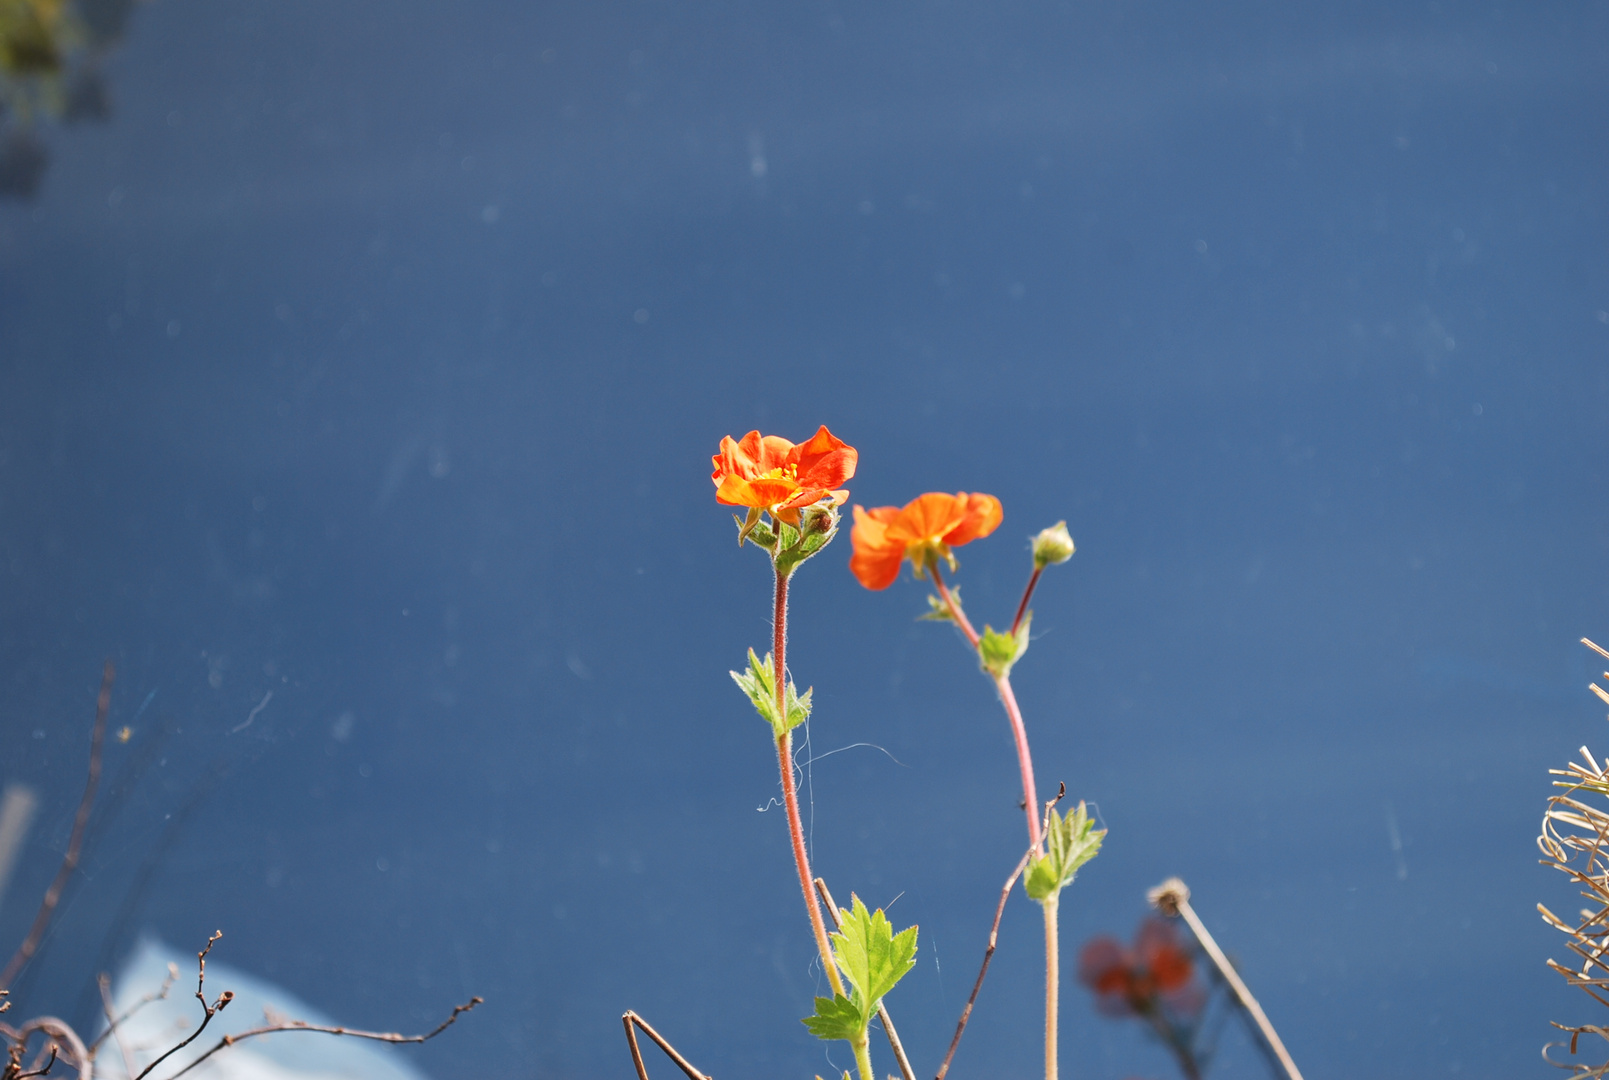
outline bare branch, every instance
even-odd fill
[[[338,1026],[317,1025],[295,1020],[287,1020],[224,1036],[217,1043],[184,1067],[171,1075],[167,1080],[176,1080],[218,1052],[247,1039],[269,1034],[300,1031],[356,1038],[392,1044],[423,1043],[435,1037],[456,1022],[460,1015],[470,1011],[484,1002],[480,996],[474,996],[469,1002],[454,1007],[451,1014],[433,1029],[423,1034],[406,1035],[393,1032],[377,1032]]]
[[[12,1053],[3,1075],[5,1080],[20,1080],[21,1073],[20,1060],[29,1039],[36,1033],[42,1033],[52,1040],[46,1049],[64,1058],[78,1073],[80,1080],[93,1080],[93,1057],[73,1028],[63,1020],[49,1015],[32,1019],[16,1028],[0,1023],[0,1033],[12,1042]]]
[[[646,1070],[635,1035],[634,1026],[642,1029],[679,1068],[692,1080],[710,1080],[710,1078],[695,1068],[665,1039],[634,1011],[629,1010],[621,1016],[639,1080],[648,1080]]]
[[[48,1045],[48,1059],[42,1068],[16,1073],[16,1080],[23,1080],[30,1077],[42,1076],[48,1073],[57,1060],[58,1046],[53,1043]]]
[[[1290,1080],[1303,1080],[1299,1070],[1258,1002],[1189,903],[1190,891],[1180,878],[1171,878],[1148,892],[1149,901],[1165,914],[1183,918],[1230,987],[1240,1005],[1255,1023],[1260,1033]]]
[[[958,1047],[996,948],[1000,923],[1013,886],[1026,868],[1029,860],[1037,850],[1037,845],[1029,848],[1017,865],[1003,887],[993,920],[983,961],[976,981],[958,1022],[955,1034],[936,1076],[936,1080],[944,1080]]]
[[[197,989],[194,995],[203,1008],[204,1016],[200,1024],[189,1036],[160,1055],[132,1080],[142,1080],[164,1061],[199,1037],[214,1017],[233,1000],[233,992],[225,990],[212,1005],[208,1003],[204,993],[205,961],[213,946],[222,936],[222,931],[215,931],[209,938],[207,944],[198,954],[198,976]]]
[[[115,671],[112,661],[108,659],[105,663],[93,729],[86,787],[77,812],[66,853],[56,876],[47,890],[29,932],[0,975],[0,987],[9,988],[22,968],[33,955],[52,919],[64,888],[77,866],[101,770],[105,729]]]
[[[170,963],[168,973],[159,990],[144,996],[120,1016],[113,1018],[111,1014],[111,1002],[109,990],[110,981],[107,973],[102,973],[97,979],[108,1024],[107,1029],[90,1044],[89,1049],[92,1054],[96,1052],[107,1037],[114,1035],[119,1027],[147,1005],[158,1000],[166,1000],[177,977],[177,968]],[[130,1067],[128,1075],[133,1075],[133,1071]]]

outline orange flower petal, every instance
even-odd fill
[[[943,542],[951,546],[959,546],[989,535],[999,526],[1003,517],[1003,509],[999,499],[991,495],[975,493],[966,496],[963,492],[955,497],[965,502],[965,512],[962,522],[943,536]]]
[[[904,558],[903,550],[895,548],[883,550],[872,549],[868,550],[856,549],[850,560],[850,569],[860,583],[868,589],[879,590],[888,588],[898,577]]]
[[[862,585],[873,590],[885,589],[897,579],[904,557],[905,545],[897,540],[890,540],[887,534],[889,525],[901,513],[896,507],[879,507],[868,510],[856,504],[853,508],[854,524],[850,537],[854,551],[850,563],[850,568]]]
[[[762,505],[753,502],[749,482],[734,474],[723,474],[718,471],[713,478],[717,484],[716,498],[718,502],[727,505]]]
[[[765,436],[760,441],[760,449],[756,456],[757,466],[761,473],[783,468],[792,462],[791,457],[796,448],[794,444],[783,438],[776,436]]]
[[[761,446],[761,437],[759,431],[752,431],[739,440],[733,440],[729,435],[722,438],[720,445],[720,452],[712,458],[712,481],[719,485],[729,476],[745,479],[751,479],[759,474],[758,462]]]
[[[803,487],[829,489],[836,488],[854,475],[858,460],[858,452],[836,437],[823,424],[809,441],[791,449],[787,463],[795,466],[799,482]]]
[[[907,546],[940,540],[943,536],[962,523],[965,517],[966,505],[964,495],[959,497],[943,493],[925,493],[902,508],[897,519],[889,527],[890,539],[897,538]]]
[[[766,478],[749,480],[736,475],[727,475],[718,481],[716,496],[718,502],[727,505],[737,505],[767,508],[786,502],[798,492],[798,486],[786,478]]]
[[[881,550],[890,547],[903,552],[903,544],[888,541],[886,534],[889,524],[899,515],[899,509],[894,507],[879,507],[868,510],[856,504],[852,509],[853,523],[851,539],[856,550]]]

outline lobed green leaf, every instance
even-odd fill
[[[868,1021],[864,1019],[859,1005],[839,993],[830,998],[824,997],[815,997],[815,1014],[801,1020],[818,1039],[854,1041],[864,1035]]]
[[[768,653],[762,662],[752,648],[748,651],[748,671],[728,673],[748,697],[758,712],[772,727],[774,736],[779,739],[788,731],[804,722],[810,715],[812,689],[799,696],[794,685],[790,680],[785,689],[786,722],[778,717],[775,698],[775,680],[772,655]]]
[[[1043,902],[1072,882],[1078,869],[1097,855],[1106,834],[1105,829],[1096,829],[1084,803],[1080,802],[1064,819],[1053,808],[1049,811],[1046,832],[1046,852],[1032,860],[1025,876],[1025,888],[1032,899]]]
[[[840,968],[855,989],[854,999],[865,1008],[864,1014],[868,1022],[878,1003],[915,964],[917,928],[913,926],[896,934],[882,909],[870,913],[858,896],[852,896],[852,909],[842,913],[842,926],[833,936],[834,954]]]

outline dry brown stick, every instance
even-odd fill
[[[93,731],[86,787],[77,812],[67,850],[56,876],[48,889],[28,934],[0,975],[0,987],[9,988],[20,970],[33,955],[51,921],[62,892],[78,863],[83,840],[100,774],[103,743],[112,685],[115,674],[113,662],[109,658],[105,663]]]
[[[1003,887],[992,924],[985,953],[979,974],[958,1022],[956,1030],[944,1059],[936,1075],[936,1080],[944,1080],[960,1042],[997,945],[999,928],[1003,913],[1013,887],[1025,869],[1036,848],[1030,848],[1023,856]]]
[[[217,1043],[181,1069],[171,1075],[167,1080],[176,1080],[218,1052],[246,1039],[263,1035],[284,1032],[301,1031],[364,1039],[392,1044],[405,1044],[422,1043],[433,1038],[455,1023],[459,1016],[483,1003],[483,999],[476,995],[466,1004],[455,1006],[450,1016],[429,1032],[413,1035],[390,1032],[378,1032],[335,1026],[317,1025],[299,1021],[287,1021],[223,1036]]]
[[[15,1080],[24,1080],[28,1078],[46,1075],[56,1062],[58,1055],[58,1047],[53,1043],[48,1046],[48,1059],[42,1067],[29,1071],[17,1073]]]
[[[1291,1080],[1302,1080],[1301,1074],[1260,1005],[1189,903],[1190,891],[1180,878],[1171,878],[1147,892],[1149,901],[1165,914],[1179,916],[1185,920],[1201,945],[1231,988],[1240,1004],[1253,1019],[1265,1041]]]
[[[104,972],[97,977],[97,984],[107,1025],[106,1030],[92,1044],[92,1053],[109,1036],[114,1038],[125,1068],[125,1077],[133,1076],[135,1071],[133,1059],[118,1027],[135,1009],[132,1009],[123,1018],[114,1015],[110,990],[110,976]],[[148,994],[142,1003],[152,1000],[152,996]]]
[[[89,1053],[74,1029],[63,1020],[49,1015],[32,1019],[15,1029],[0,1024],[0,1030],[19,1048],[23,1047],[34,1032],[40,1032],[51,1038],[55,1047],[64,1051],[69,1064],[77,1070],[82,1080],[93,1080],[93,1055]]]
[[[888,1039],[904,1080],[915,1080],[914,1074],[896,1030],[884,1004],[879,1000],[877,1013]],[[815,877],[814,882],[817,889],[826,904],[836,930],[841,930],[841,918],[840,911],[823,878]]]
[[[116,1037],[117,1029],[145,1006],[157,1000],[166,1000],[177,975],[176,965],[170,964],[168,973],[158,991],[145,995],[121,1015],[114,1019],[110,1013],[111,1003],[109,993],[109,976],[104,972],[97,979],[103,1002],[103,1008],[107,1011],[108,1027],[89,1046],[90,1054],[96,1053],[101,1044],[110,1036]],[[133,1075],[131,1068],[128,1075]]]
[[[207,944],[198,954],[198,981],[195,996],[203,1008],[204,1016],[199,1026],[189,1036],[160,1055],[132,1080],[142,1080],[165,1060],[194,1041],[205,1029],[213,1018],[233,1000],[233,992],[225,990],[210,1006],[204,994],[205,960],[211,949],[222,936],[221,931],[215,931],[209,938]]]
[[[692,1065],[681,1055],[650,1025],[633,1011],[629,1010],[622,1015],[622,1021],[639,1080],[648,1080],[646,1070],[633,1027],[640,1027],[679,1068],[692,1080],[711,1080]]]

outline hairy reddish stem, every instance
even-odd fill
[[[1042,841],[1040,817],[1036,811],[1039,806],[1030,751],[1024,721],[1010,682],[1009,675],[1002,675],[995,679],[996,688],[1011,724],[1016,747],[1024,793],[1024,805],[1031,848],[1040,850]]]
[[[1012,727],[1023,787],[1023,804],[1031,847],[1037,850],[1041,844],[1041,826],[1038,814],[1039,806],[1029,746],[1024,721],[1009,680],[1009,674],[993,678],[999,695]],[[975,652],[978,648],[980,639],[944,582],[936,563],[930,567],[936,589],[952,618],[960,628]],[[1037,572],[1023,601],[1024,607],[1037,577]]]
[[[942,600],[945,604],[951,616],[963,633],[971,647],[977,651],[981,639],[955,600],[942,578],[936,562],[930,566],[935,586]]]
[[[1014,637],[1028,609],[1031,597],[1041,576],[1043,567],[1036,567],[1031,574],[1011,625],[1010,634]]]
[[[814,889],[799,807],[793,769],[791,734],[789,729],[777,741],[779,768],[794,857],[809,917],[823,967],[835,994],[843,994],[844,990],[832,953],[819,904]],[[785,657],[788,601],[788,576],[780,570],[776,573],[774,608],[773,674],[777,714],[786,726],[786,691],[787,679]]]

